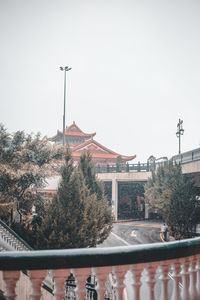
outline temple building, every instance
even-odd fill
[[[77,126],[74,121],[73,124],[66,128],[65,133],[65,144],[71,148],[72,154],[74,161],[78,161],[80,157],[85,151],[90,153],[95,164],[101,165],[116,164],[120,160],[122,164],[126,164],[129,161],[133,160],[137,155],[128,156],[122,155],[111,150],[102,145],[92,138],[97,134],[92,132],[91,134],[85,133]],[[62,145],[63,141],[63,132],[58,130],[56,135],[50,139],[58,145]]]

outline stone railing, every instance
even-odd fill
[[[190,151],[189,151],[176,155],[174,155],[171,159],[173,162],[179,164],[177,163],[184,164],[185,164],[193,162],[200,161],[200,148],[196,148],[198,149],[194,149]]]
[[[0,287],[7,299],[97,299],[97,294],[99,299],[133,299],[137,300],[141,299],[178,300],[182,299],[189,300],[195,300],[200,299],[200,238],[196,238],[182,241],[123,247],[58,250],[7,252],[0,252],[0,265],[1,275]],[[48,296],[43,294],[42,284],[48,272],[50,272],[53,279],[53,293]],[[87,285],[88,279],[92,277],[93,281],[94,290],[88,293]],[[24,275],[21,270],[27,270],[26,280],[20,285],[20,281]],[[70,281],[69,278],[73,278],[71,288],[69,284],[66,286],[66,280]],[[30,284],[30,290],[26,287]]]
[[[0,219],[0,251],[24,251],[22,250],[29,251],[33,249],[22,239],[11,229],[3,222]]]
[[[110,173],[131,172],[148,172],[156,169],[156,164],[151,164],[147,162],[148,163],[142,163],[138,162],[137,164],[128,164],[128,163],[125,165],[121,164],[109,165],[96,165],[95,168],[95,172],[98,173]]]

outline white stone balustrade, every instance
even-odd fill
[[[25,241],[21,242],[19,236],[13,231],[4,223],[0,220],[0,239],[1,251],[13,251],[18,250],[16,251],[21,251],[25,250],[26,251],[30,251],[30,247],[26,246],[24,242]]]
[[[134,246],[127,247],[82,249],[20,252],[14,252],[0,253],[0,288],[4,293],[5,298],[11,300],[18,299],[22,300],[29,299],[35,300],[44,299],[46,300],[61,299],[93,300],[98,294],[98,300],[103,299],[121,300],[125,299],[138,300],[200,300],[200,289],[199,285],[200,279],[200,238],[183,241],[161,244]],[[44,281],[48,269],[52,269],[51,275],[54,286],[51,292],[44,291]],[[74,286],[71,287],[72,294],[66,292],[66,281],[70,275],[73,277]],[[89,289],[86,283],[91,274],[93,279],[93,288]],[[22,272],[25,268],[27,270],[26,281],[23,280]],[[106,282],[110,277],[111,272],[113,279],[108,286]],[[23,286],[27,294],[22,296]],[[108,290],[108,287],[115,291],[115,294]]]

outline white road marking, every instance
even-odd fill
[[[130,235],[132,237],[137,237],[137,234],[135,230],[133,230]]]
[[[132,245],[126,241],[116,234],[112,232],[111,231],[112,236],[113,234],[117,239],[121,241],[125,244],[129,246]]]

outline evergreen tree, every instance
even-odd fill
[[[48,208],[41,227],[40,227],[42,239],[43,243],[40,248],[50,249],[73,248],[92,247],[101,242],[107,237],[111,229],[111,225],[106,222],[106,217],[102,218],[104,212],[102,211],[103,207],[95,192],[91,192],[86,182],[87,180],[80,168],[74,166],[73,161],[70,154],[68,153],[65,159],[65,164],[62,170],[60,182],[57,193]]]
[[[84,154],[80,157],[80,160],[78,166],[82,173],[86,181],[86,183],[92,195],[94,192],[97,196],[98,201],[102,201],[104,194],[103,186],[102,182],[98,181],[96,177],[95,169],[94,165],[92,161],[92,158],[89,152]]]
[[[150,178],[145,186],[145,200],[149,205],[153,209],[157,211],[162,217],[168,225],[170,233],[177,239],[184,238],[188,238],[192,236],[196,229],[197,219],[196,213],[197,203],[197,190],[192,179],[187,176],[182,174],[181,167],[180,165],[174,165],[170,163],[164,166],[160,166],[157,171],[152,173],[152,178]]]
[[[80,157],[80,158],[78,166],[79,170],[82,171],[87,186],[89,190],[91,195],[94,194],[96,195],[98,202],[98,224],[99,232],[101,232],[100,242],[101,241],[102,241],[106,238],[107,238],[110,232],[112,227],[113,219],[111,208],[109,201],[106,197],[104,193],[104,187],[103,182],[99,181],[96,176],[95,167],[93,163],[92,158],[89,152],[84,154]],[[105,224],[107,224],[106,228]]]
[[[116,163],[116,172],[122,172],[123,166],[123,161],[121,156],[119,156],[121,155],[117,156]]]

